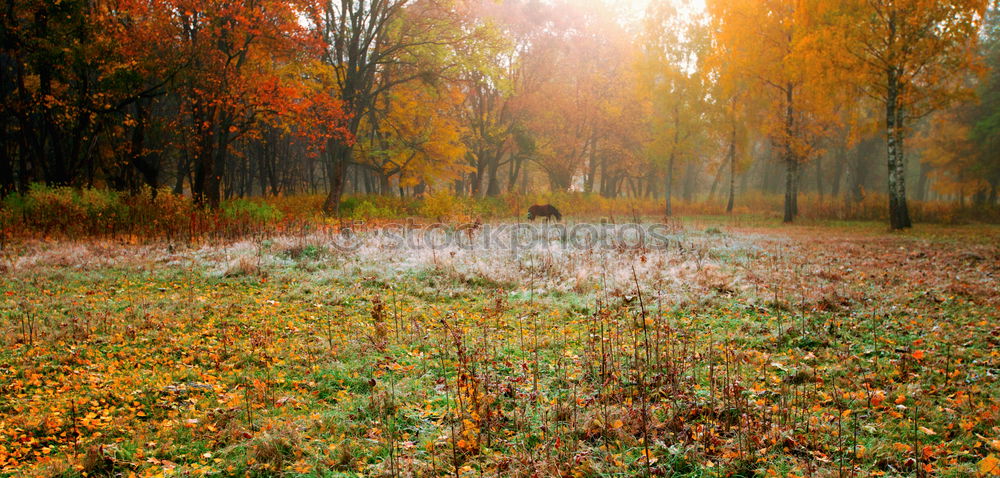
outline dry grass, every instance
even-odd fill
[[[375,476],[469,475],[526,476],[645,474],[689,476],[781,475],[788,476],[914,475],[968,476],[995,451],[990,447],[1000,436],[996,347],[1000,253],[994,229],[923,228],[904,234],[888,234],[875,227],[740,227],[718,222],[675,223],[676,240],[668,249],[573,250],[555,241],[513,251],[452,248],[399,251],[377,237],[355,252],[339,252],[325,235],[261,237],[217,244],[128,246],[114,243],[24,243],[7,259],[18,266],[2,279],[0,374],[7,378],[0,403],[0,465],[13,474],[203,474],[302,475],[344,472]]]

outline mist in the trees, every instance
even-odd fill
[[[211,208],[227,198],[263,195],[323,194],[325,210],[336,214],[345,193],[410,196],[446,190],[460,196],[487,197],[548,191],[573,191],[610,197],[659,198],[668,217],[680,203],[724,204],[726,212],[740,209],[741,197],[780,197],[786,223],[802,213],[801,196],[849,215],[866,199],[885,198],[886,216],[895,229],[911,224],[906,201],[939,201],[995,208],[1000,174],[997,16],[984,1],[910,2],[715,0],[698,11],[685,4],[653,3],[641,15],[600,2],[445,2],[362,0],[335,3],[267,1],[240,6],[209,1],[157,0],[118,8],[72,0],[67,2],[17,1],[3,17],[0,193],[26,192],[32,183],[110,188],[135,193],[146,187],[171,189]],[[945,34],[928,34],[932,24]]]

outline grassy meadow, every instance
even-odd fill
[[[364,244],[350,252],[339,249],[323,233],[249,235],[243,238],[139,242],[110,238],[10,241],[3,250],[0,294],[0,476],[719,476],[988,476],[1000,474],[1000,290],[1000,227],[983,225],[920,225],[906,233],[889,233],[881,223],[820,221],[781,227],[770,218],[699,216],[666,224],[672,239],[666,247],[570,247],[556,239],[521,248],[397,248],[383,241],[375,229],[357,230]]]

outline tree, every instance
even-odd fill
[[[970,194],[977,195],[989,190],[990,184],[979,169],[979,152],[972,138],[968,107],[963,110],[939,114],[932,118],[931,125],[924,134],[916,137],[914,143],[917,148],[922,150],[923,161],[932,167],[931,173],[935,179],[933,186],[938,192],[957,195],[960,202],[964,204],[964,198]]]
[[[327,2],[311,17],[325,44],[323,59],[336,71],[336,87],[330,92],[342,101],[350,117],[346,130],[356,138],[363,121],[380,122],[382,113],[375,110],[379,98],[401,85],[416,81],[431,82],[458,68],[464,61],[457,48],[489,50],[478,41],[481,31],[479,27],[461,28],[462,5],[431,1],[401,0],[336,0]],[[324,154],[328,183],[328,193],[323,208],[329,213],[339,214],[340,199],[344,191],[347,167],[353,161],[354,143],[332,141]]]
[[[466,151],[462,139],[467,127],[459,121],[459,111],[464,98],[457,87],[447,87],[435,88],[415,81],[401,86],[380,99],[379,110],[385,114],[380,122],[362,124],[362,136],[370,136],[373,140],[363,142],[358,148],[357,154],[376,171],[381,182],[382,193],[386,194],[391,176],[398,176],[400,187],[439,183],[457,179],[467,170],[463,162]]]
[[[988,76],[979,84],[978,91],[980,102],[972,110],[974,125],[971,133],[978,152],[977,172],[989,183],[988,202],[995,206],[998,200],[998,189],[1000,189],[1000,5],[994,5],[987,15],[983,38],[982,53],[989,68]]]
[[[164,20],[166,9],[160,1],[114,3],[71,0],[56,2],[28,0],[8,3],[0,13],[0,133],[5,149],[0,164],[0,195],[14,191],[15,185],[23,191],[29,182],[38,181],[53,185],[93,185],[102,171],[139,169],[147,182],[155,184],[156,170],[145,158],[143,146],[152,99],[164,94],[171,80],[184,63],[179,53],[171,49],[162,39],[171,37],[169,23]],[[112,186],[123,186],[121,181],[111,181]]]
[[[279,114],[293,104],[288,100],[302,84],[297,78],[282,75],[281,68],[303,52],[319,45],[298,20],[305,11],[284,0],[253,0],[245,2],[230,2],[222,0],[177,0],[165,5],[176,30],[176,47],[187,55],[189,65],[184,69],[182,110],[190,118],[188,133],[194,171],[191,187],[195,203],[214,208],[220,204],[226,165],[232,143],[258,125],[265,116]]]
[[[845,0],[838,3],[831,17],[832,34],[827,43],[832,47],[830,58],[835,59],[844,70],[851,73],[857,85],[884,107],[884,127],[887,149],[889,216],[891,229],[909,228],[911,224],[906,198],[904,142],[908,123],[969,94],[965,75],[978,64],[975,47],[979,31],[989,0]]]
[[[494,40],[495,46],[487,61],[476,62],[463,68],[459,76],[465,95],[464,121],[468,126],[464,140],[467,147],[468,177],[455,183],[460,189],[467,190],[474,196],[497,196],[501,191],[499,171],[502,166],[509,165],[507,188],[511,189],[523,172],[528,149],[526,141],[530,142],[524,127],[525,105],[522,100],[545,79],[529,60],[532,47],[537,43],[537,38],[544,35],[544,26],[555,13],[552,7],[535,2],[512,1],[500,2],[476,2],[474,13],[477,21],[491,25],[498,38]]]
[[[710,36],[710,43],[701,73],[709,98],[709,117],[708,126],[710,134],[718,138],[725,147],[729,176],[726,212],[731,214],[735,205],[735,182],[737,170],[747,162],[750,136],[747,114],[758,106],[754,104],[755,99],[750,94],[749,87],[755,82],[733,69],[739,66],[730,61],[730,57],[737,53],[730,50],[732,44],[716,41]]]
[[[834,119],[831,95],[835,84],[825,71],[817,71],[818,59],[814,34],[818,2],[771,0],[713,0],[706,3],[711,20],[714,63],[728,65],[719,74],[722,83],[745,82],[757,93],[755,100],[761,119],[761,129],[780,150],[785,167],[784,222],[791,222],[798,213],[798,185],[800,164],[806,162],[820,152],[819,141]]]
[[[652,104],[650,124],[654,132],[649,153],[664,165],[666,171],[664,215],[671,216],[675,163],[684,160],[693,160],[695,154],[700,151],[705,127],[706,96],[700,62],[704,59],[705,39],[698,21],[684,18],[673,4],[657,3],[648,8],[642,44],[644,56],[641,68],[645,86],[649,92]]]
[[[532,88],[520,95],[521,112],[524,116],[523,126],[531,132],[536,148],[532,158],[547,175],[551,190],[583,189],[591,192],[607,149],[619,147],[622,139],[614,134],[625,124],[633,124],[635,119],[623,105],[633,102],[635,89],[630,86],[633,44],[628,34],[612,20],[611,14],[598,5],[586,10],[578,5],[559,4],[552,21],[543,24],[543,31],[532,39],[532,48],[523,55],[524,74],[532,78]]]
[[[968,80],[974,84],[979,98],[978,102],[960,103],[931,117],[928,127],[914,139],[915,146],[920,149],[923,165],[929,169],[928,173],[933,179],[932,188],[940,193],[957,195],[962,204],[970,194],[975,205],[997,205],[997,190],[1000,185],[1000,15],[994,7],[987,13],[981,36],[980,52],[990,72],[982,78],[973,77]]]
[[[717,90],[713,97],[717,101],[713,106],[714,120],[715,127],[710,130],[725,146],[726,153],[724,166],[728,169],[727,203],[726,212],[732,214],[735,204],[736,174],[746,167],[749,136],[744,116],[744,110],[741,104],[741,97],[744,92],[732,92],[728,90]]]

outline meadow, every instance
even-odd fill
[[[702,217],[662,224],[671,233],[665,247],[635,245],[575,248],[553,238],[518,248],[402,248],[386,242],[375,228],[355,231],[361,245],[346,252],[328,234],[262,235],[233,240],[133,243],[111,239],[23,241],[4,249],[0,362],[0,470],[7,476],[962,476],[1000,474],[998,279],[1000,229],[994,226],[920,226],[906,233],[889,233],[878,223],[827,223],[778,227],[776,221]]]
[[[692,477],[1000,477],[1000,0],[472,0],[466,1],[370,0],[8,0],[0,16],[0,477]]]

